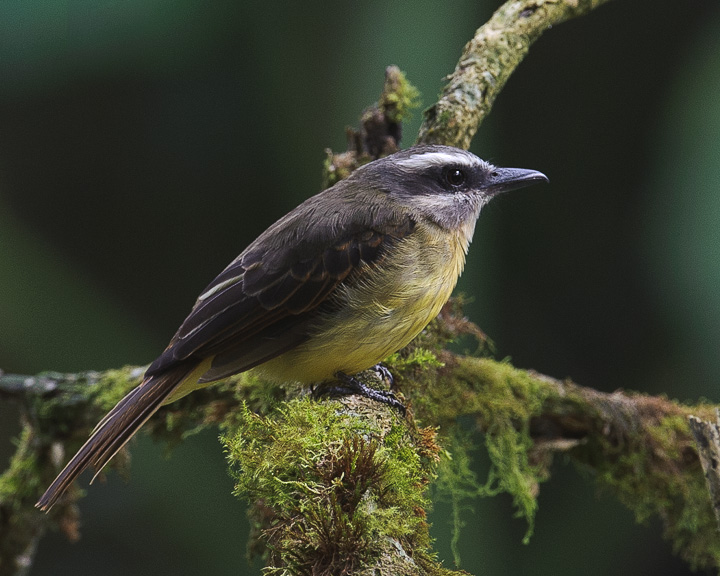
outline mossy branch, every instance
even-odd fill
[[[397,574],[450,574],[434,561],[424,516],[427,484],[440,474],[439,490],[475,490],[463,477],[464,446],[455,426],[459,416],[472,416],[483,433],[493,466],[490,491],[510,492],[520,514],[532,522],[540,482],[549,479],[552,457],[560,452],[593,473],[599,485],[612,492],[642,520],[659,516],[675,550],[694,566],[720,566],[720,538],[688,419],[690,415],[711,421],[716,407],[704,404],[689,406],[662,398],[625,392],[603,393],[485,358],[456,355],[443,345],[464,332],[478,333],[472,324],[447,308],[417,342],[392,358],[389,365],[410,409],[406,420],[387,407],[355,397],[328,402],[308,401],[303,391],[268,385],[245,373],[163,408],[147,427],[155,437],[178,442],[187,430],[221,424],[232,468],[238,471],[238,489],[256,504],[253,514],[276,569],[293,567],[300,573],[312,566],[328,569],[327,573],[361,574],[373,567],[391,568]],[[1,573],[12,574],[8,564],[27,557],[28,549],[50,522],[75,537],[79,489],[46,517],[31,506],[70,452],[76,449],[114,400],[138,382],[141,367],[85,375],[44,375],[17,389],[18,376],[0,375],[0,391],[18,400],[24,408],[25,426],[13,464],[0,478],[0,559]],[[442,445],[453,449],[453,459],[443,457]]]

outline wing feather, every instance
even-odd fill
[[[275,357],[307,339],[316,307],[330,304],[331,296],[342,282],[356,280],[372,266],[378,264],[389,249],[413,230],[415,224],[409,216],[395,222],[345,226],[346,234],[331,241],[316,233],[307,233],[303,240],[278,246],[262,241],[263,235],[232,263],[206,288],[162,355],[149,367],[147,375],[157,374],[191,358],[198,360],[214,356],[211,369],[200,381],[209,381],[245,370]]]

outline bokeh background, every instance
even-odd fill
[[[0,367],[7,372],[74,371],[149,363],[163,348],[204,285],[270,223],[319,189],[323,149],[344,150],[344,131],[380,93],[385,65],[398,64],[422,92],[423,106],[431,104],[465,43],[499,4],[497,0],[322,2],[163,0],[5,0],[0,7]],[[474,299],[467,312],[495,341],[498,357],[510,356],[515,364],[607,391],[622,387],[683,399],[720,400],[720,8],[716,0],[640,0],[612,2],[590,15],[548,30],[513,76],[474,141],[473,151],[497,164],[541,169],[552,183],[505,196],[483,212],[460,289]],[[207,432],[191,438],[166,459],[164,448],[143,437],[132,445],[132,481],[127,484],[114,473],[82,502],[83,539],[75,545],[52,533],[41,542],[31,575],[259,574],[260,566],[246,561],[247,524],[241,504],[230,496],[232,486],[215,433]],[[521,543],[525,528],[506,497],[470,502],[461,539],[462,567],[475,574],[631,575],[691,573],[662,540],[658,521],[637,527],[631,514],[606,494],[598,493],[588,474],[558,460],[552,481],[542,486],[535,534],[528,546]],[[441,557],[451,566],[449,506],[439,502],[431,517]],[[0,405],[0,456],[5,464],[17,426],[13,405]],[[406,124],[404,145],[412,144],[421,118]],[[481,478],[487,463],[479,447],[476,468]]]

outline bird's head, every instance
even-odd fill
[[[467,151],[453,147],[436,145],[421,145],[404,150],[371,163],[357,170],[350,178],[363,181],[363,186],[370,186],[387,194],[396,206],[445,229],[455,229],[476,219],[482,207],[499,194],[543,181],[547,182],[548,178],[540,172],[533,170],[510,168],[498,168]]]

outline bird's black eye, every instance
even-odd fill
[[[458,187],[463,185],[467,178],[465,171],[457,168],[450,168],[445,170],[445,179],[447,183],[454,187]]]

